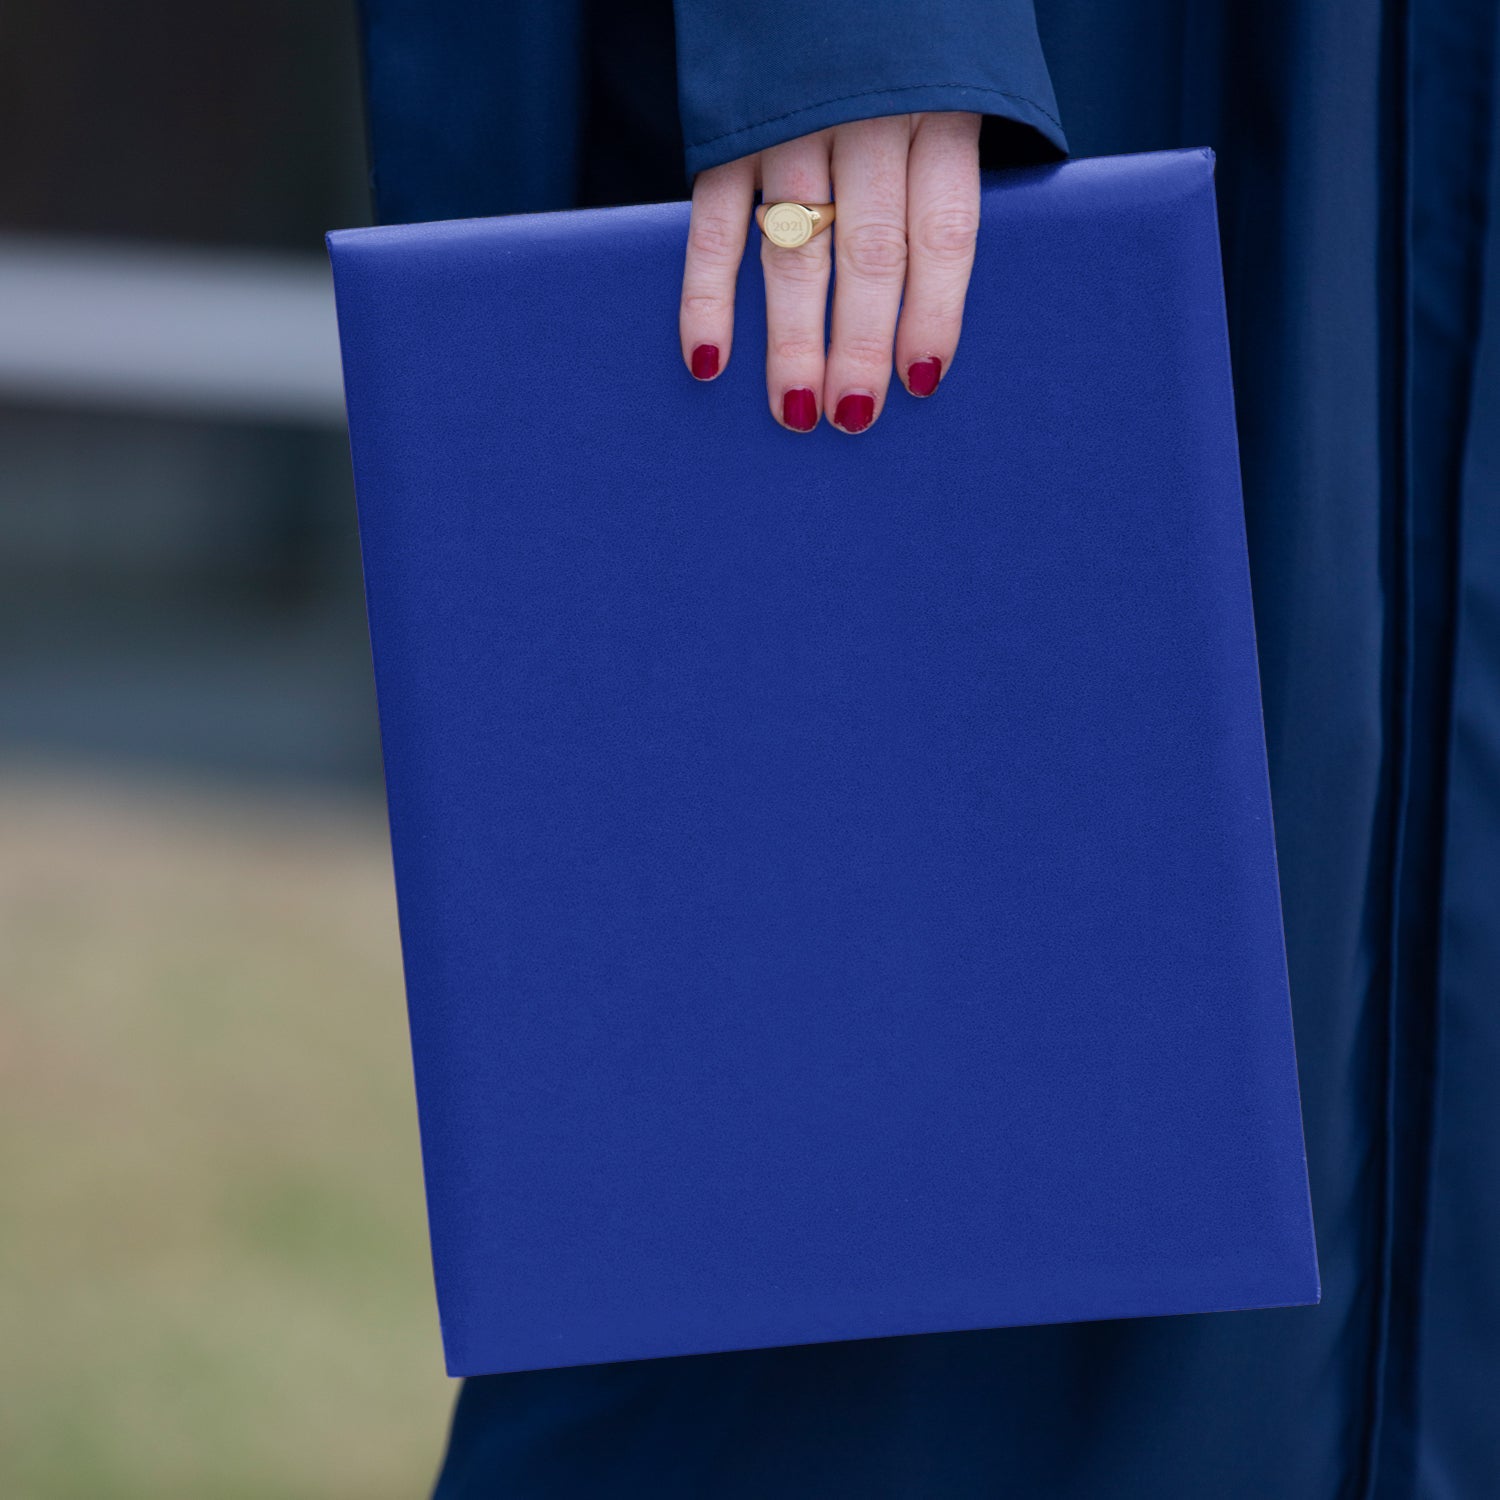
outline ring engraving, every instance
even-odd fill
[[[812,215],[803,205],[787,202],[773,204],[766,214],[764,229],[767,236],[776,245],[783,248],[796,248],[811,239],[814,225]]]
[[[810,205],[792,201],[780,201],[762,205],[757,210],[757,220],[766,239],[779,248],[796,248],[805,244],[828,227],[833,221],[834,205],[830,203]]]

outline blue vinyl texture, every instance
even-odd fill
[[[710,386],[686,375],[675,337],[686,204],[372,228],[331,235],[382,730],[437,1287],[449,1371],[470,1374],[922,1332],[1307,1303],[1318,1296],[1282,938],[1209,152],[1094,159],[989,177],[962,349],[932,401],[894,393],[869,433],[785,433],[765,409],[763,292],[753,250],[740,279],[735,358]]]

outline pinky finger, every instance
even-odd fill
[[[700,380],[713,379],[728,362],[732,340],[736,279],[746,240],[754,193],[755,157],[741,158],[698,173],[694,185],[679,318],[679,329],[683,358],[692,374]]]
[[[897,368],[909,392],[922,397],[933,394],[943,373],[951,366],[959,340],[967,290],[974,257],[980,205],[978,145],[980,117],[969,113],[933,113],[920,116],[908,157],[908,220],[909,260],[904,303],[896,341]]]

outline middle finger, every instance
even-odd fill
[[[836,427],[853,434],[867,429],[879,414],[889,385],[893,343],[907,264],[906,213],[907,159],[911,129],[908,115],[855,122],[836,130],[831,162],[838,207],[834,227],[836,264],[831,337],[825,386],[825,401]]]

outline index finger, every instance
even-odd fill
[[[700,172],[694,181],[679,319],[679,329],[683,358],[696,379],[713,379],[728,362],[732,340],[736,280],[747,236],[754,191],[755,157],[744,157]]]

